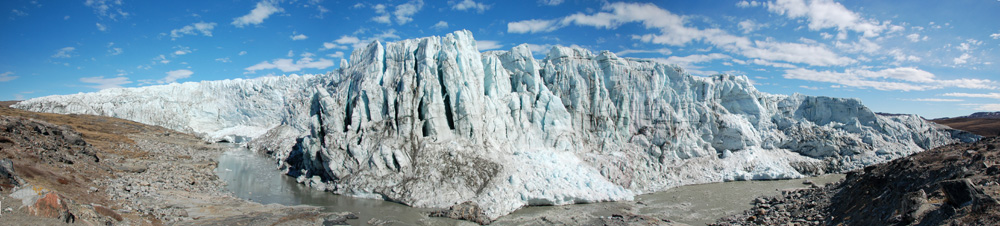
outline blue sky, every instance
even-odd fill
[[[389,41],[445,34],[462,29],[473,31],[481,50],[504,50],[526,42],[540,59],[552,45],[575,46],[597,51],[609,50],[623,57],[647,58],[684,67],[690,73],[702,76],[723,73],[748,76],[760,90],[771,93],[859,98],[874,111],[917,114],[931,118],[963,115],[978,111],[1000,111],[1000,0],[913,1],[838,1],[828,0],[615,2],[582,0],[480,1],[367,1],[362,3],[327,0],[132,1],[120,0],[51,1],[9,0],[0,2],[0,99],[22,99],[50,95],[95,91],[103,88],[144,86],[181,82],[296,74],[315,74],[335,70],[354,48],[376,40]]]

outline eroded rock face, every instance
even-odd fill
[[[448,35],[385,43],[375,42],[352,53],[349,63],[326,75],[178,84],[127,89],[111,89],[91,94],[45,97],[24,101],[14,107],[40,111],[111,115],[216,137],[235,137],[253,139],[248,146],[275,156],[290,175],[312,186],[340,194],[392,200],[414,206],[443,208],[472,200],[492,219],[526,205],[552,205],[632,199],[633,195],[688,184],[734,180],[794,178],[807,174],[850,170],[953,142],[978,140],[978,136],[950,131],[915,116],[878,116],[855,99],[768,94],[757,91],[744,76],[723,75],[703,77],[688,75],[680,68],[640,59],[621,58],[606,50],[597,54],[581,49],[554,47],[543,60],[535,60],[526,44],[504,51],[479,52],[470,31],[459,31]]]

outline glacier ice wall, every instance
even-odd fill
[[[307,184],[340,194],[391,200],[418,207],[445,207],[468,201],[478,203],[492,219],[527,205],[553,205],[630,199],[635,195],[687,184],[737,180],[790,178],[855,169],[949,143],[978,139],[973,135],[942,128],[913,115],[885,116],[876,114],[854,99],[759,93],[744,76],[721,75],[710,77],[691,76],[677,67],[641,59],[621,58],[606,50],[596,54],[584,49],[553,47],[544,59],[535,60],[526,44],[505,51],[479,52],[470,31],[458,31],[443,37],[430,37],[385,43],[375,42],[352,53],[349,63],[326,75],[259,78],[105,90],[99,92],[37,98],[20,102],[15,107],[36,111],[108,115],[200,134],[209,139],[239,142],[252,139],[247,145],[275,157],[288,174]]]

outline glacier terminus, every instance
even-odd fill
[[[196,82],[132,88],[111,88],[92,93],[43,97],[22,101],[12,107],[34,111],[112,116],[197,134],[207,140],[243,143],[251,149],[270,154],[285,173],[314,188],[344,195],[389,200],[416,207],[444,208],[463,203],[475,204],[491,220],[528,205],[552,205],[627,200],[637,195],[683,185],[736,180],[781,179],[852,170],[951,143],[975,141],[980,137],[931,123],[915,115],[879,115],[868,109],[858,99],[768,94],[757,91],[746,76],[694,76],[677,67],[643,59],[623,58],[605,50],[598,53],[579,48],[553,47],[543,59],[535,59],[526,44],[504,51],[480,52],[471,32],[462,30],[440,37],[430,37],[391,42],[374,42],[353,52],[336,70],[326,74]]]

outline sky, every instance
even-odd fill
[[[651,1],[532,0],[495,2],[482,0],[425,1],[244,0],[172,1],[87,0],[83,1],[0,0],[0,100],[20,100],[42,96],[93,92],[101,89],[241,78],[325,73],[334,70],[354,49],[376,41],[391,41],[441,35],[464,29],[473,32],[480,51],[505,50],[526,43],[539,60],[555,45],[585,48],[596,53],[606,49],[621,57],[644,58],[679,66],[697,77],[724,74],[746,75],[760,91],[789,95],[796,93],[859,99],[876,112],[917,114],[929,118],[966,115],[981,111],[1000,111],[1000,0],[910,1],[814,0],[730,1]]]

